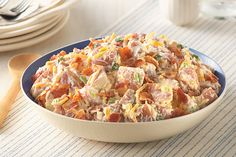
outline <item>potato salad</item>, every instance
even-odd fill
[[[176,41],[168,39],[165,35],[156,36],[154,33],[145,34],[131,33],[133,34],[121,35],[113,34],[100,39],[90,39],[89,45],[82,49],[74,48],[72,53],[63,51],[53,56],[46,62],[44,66],[40,67],[32,77],[33,84],[30,92],[38,104],[47,109],[53,112],[78,119],[107,122],[142,122],[155,121],[172,118],[192,113],[203,108],[217,99],[221,87],[217,77],[214,73],[214,69],[202,63],[199,57],[191,52],[189,49]]]

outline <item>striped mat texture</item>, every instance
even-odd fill
[[[205,53],[217,61],[223,68],[226,74],[227,80],[227,89],[226,94],[221,103],[211,115],[200,124],[183,133],[170,138],[155,142],[132,144],[115,144],[92,141],[73,136],[57,129],[40,119],[32,109],[20,92],[14,105],[14,109],[12,109],[3,129],[0,130],[0,156],[48,156],[52,157],[65,156],[157,156],[217,156],[236,156],[236,20],[218,20],[200,17],[193,25],[186,27],[178,27],[173,25],[164,19],[160,14],[158,6],[158,1],[154,0],[149,0],[134,10],[102,33],[100,35],[110,34],[115,31],[118,34],[124,34],[134,32],[156,32],[157,34],[165,34],[170,38],[179,41],[188,46]]]

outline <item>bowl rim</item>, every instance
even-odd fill
[[[89,39],[85,39],[75,42],[74,42],[50,51],[51,52],[46,53],[35,60],[25,69],[21,77],[20,82],[21,90],[23,93],[23,94],[27,99],[41,110],[46,112],[46,113],[50,114],[59,118],[63,118],[69,120],[82,123],[102,124],[111,125],[141,125],[157,123],[169,122],[170,121],[185,119],[192,116],[200,113],[214,105],[216,105],[221,101],[225,94],[227,89],[227,79],[225,73],[223,69],[215,60],[201,52],[192,48],[189,48],[190,51],[194,53],[196,52],[201,54],[204,57],[213,61],[219,68],[222,72],[221,73],[225,80],[224,85],[224,87],[219,97],[211,103],[205,107],[196,111],[192,113],[176,117],[160,120],[151,121],[143,122],[108,122],[100,121],[88,120],[78,119],[70,117],[56,113],[45,108],[41,106],[30,98],[29,97],[24,90],[23,78],[26,72],[32,64],[33,64],[37,61],[46,56],[57,51],[70,46],[88,41],[89,41]],[[93,39],[99,39],[103,37],[101,37],[96,37]]]

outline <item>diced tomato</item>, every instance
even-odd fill
[[[93,72],[92,68],[90,67],[86,67],[88,68],[84,68],[81,73],[83,75],[90,76]]]
[[[125,48],[119,48],[118,52],[120,56],[122,61],[124,61],[132,57],[132,53],[130,49],[127,47],[123,47]]]
[[[178,88],[177,91],[178,99],[180,103],[182,103],[186,104],[188,101],[188,99],[184,92],[181,88]]]
[[[121,116],[120,113],[114,112],[110,114],[109,118],[109,122],[119,122],[121,120]]]
[[[60,84],[62,85],[55,86],[51,88],[51,92],[55,99],[56,98],[61,97],[63,95],[68,93],[69,85],[67,84]]]

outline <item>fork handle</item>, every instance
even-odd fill
[[[20,89],[20,87],[19,78],[14,78],[13,82],[12,82],[11,86],[4,97],[2,99],[0,102],[0,128],[1,128],[11,108],[12,104],[13,104],[18,93]]]

